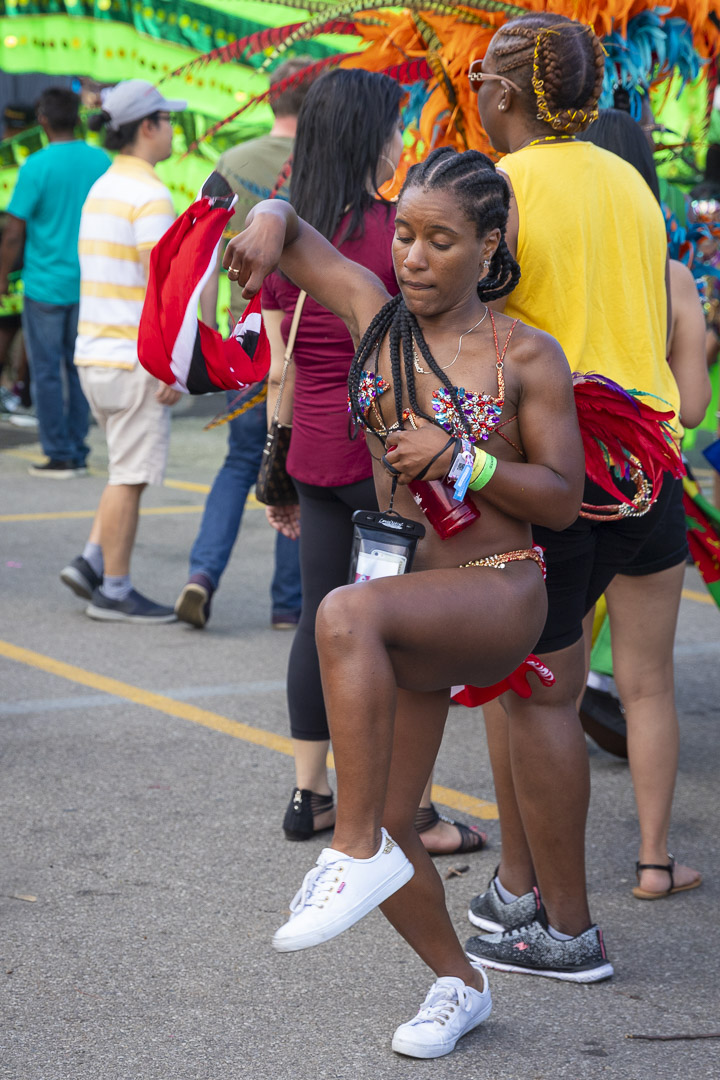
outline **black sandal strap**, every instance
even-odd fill
[[[436,825],[441,819],[433,803],[428,807],[419,807],[414,818],[414,827],[418,834],[428,831]]]
[[[456,850],[455,854],[462,854],[482,850],[485,846],[485,841],[481,833],[458,821],[452,821],[452,824],[459,830],[461,839],[460,848]]]
[[[664,871],[668,873],[670,878],[670,889],[674,889],[674,872],[675,860],[672,855],[668,855],[670,861],[667,865],[655,864],[643,864],[636,861],[636,876],[639,880],[640,873],[645,870],[653,870]]]
[[[440,821],[444,821],[458,829],[460,837],[460,843],[458,847],[447,854],[462,854],[482,850],[486,842],[484,836],[478,831],[460,822],[456,821],[438,813],[436,807],[431,803],[429,807],[420,807],[416,813],[414,820],[414,826],[419,835],[430,829]]]
[[[317,816],[332,809],[334,805],[334,799],[332,794],[326,796],[311,792],[310,799],[310,803],[313,817]]]

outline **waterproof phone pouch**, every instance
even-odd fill
[[[410,572],[418,541],[425,536],[424,524],[401,517],[394,511],[379,512],[358,510],[351,515],[354,527],[349,579],[350,584],[382,577],[395,576]]]

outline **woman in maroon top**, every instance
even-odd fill
[[[377,507],[370,456],[363,433],[351,432],[347,401],[348,374],[355,349],[345,323],[307,296],[303,307],[293,352],[295,373],[288,469],[298,489],[299,506],[267,508],[270,524],[287,535],[300,538],[303,609],[288,663],[288,701],[297,780],[283,824],[287,839],[303,840],[334,824],[335,812],[326,766],[329,737],[315,639],[315,616],[325,594],[347,582],[352,536],[352,512]],[[348,258],[372,270],[393,296],[398,291],[391,253],[396,208],[378,195],[378,189],[393,176],[402,150],[399,108],[403,89],[389,77],[360,70],[337,70],[320,78],[310,89],[299,114],[290,191],[292,206]],[[276,361],[283,356],[299,289],[277,272],[264,281],[262,302],[264,319]],[[291,422],[286,410],[289,393],[283,395],[283,420]]]

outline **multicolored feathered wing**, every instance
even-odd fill
[[[138,356],[143,367],[163,382],[187,394],[202,394],[225,389],[238,390],[265,377],[270,367],[270,350],[260,314],[260,296],[253,300],[227,340],[198,319],[199,297],[214,268],[224,228],[231,216],[235,196],[223,178],[214,172],[203,187],[202,195],[178,218],[153,249],[150,261],[150,272],[138,337]]]
[[[387,4],[387,0],[325,0],[281,0],[272,7],[291,6],[294,21],[246,36],[204,55],[178,71],[191,84],[208,61],[252,63],[267,70],[288,53],[328,34],[353,35],[359,40],[357,52],[338,53],[310,66],[299,78],[313,78],[322,68],[340,65],[382,72],[400,81],[408,91],[404,112],[406,151],[397,176],[399,181],[409,166],[436,146],[451,145],[460,150],[471,148],[493,153],[478,117],[476,104],[467,79],[469,63],[484,54],[495,31],[508,20],[532,11],[551,11],[592,26],[603,41],[607,54],[602,106],[612,105],[615,91],[622,87],[630,97],[631,110],[637,115],[649,87],[675,79],[679,88],[696,77],[720,46],[720,0],[668,0],[661,6],[646,0],[482,0],[460,3],[443,0],[408,0],[402,5]],[[228,120],[288,89],[280,82],[269,91],[244,103]],[[297,10],[305,10],[308,18],[297,22]]]
[[[642,391],[624,389],[611,379],[596,373],[573,374],[575,400],[586,459],[586,475],[621,503],[631,507],[634,501],[618,488],[612,476],[630,479],[634,467],[639,467],[651,488],[647,509],[656,500],[666,470],[676,477],[684,475],[684,468],[671,423],[674,416],[672,409],[658,411],[639,399]]]

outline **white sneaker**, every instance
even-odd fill
[[[483,991],[479,992],[455,977],[441,977],[432,986],[416,1017],[397,1028],[392,1041],[392,1049],[397,1053],[418,1058],[436,1058],[453,1052],[458,1040],[485,1020],[491,1014],[492,1004],[488,982],[482,970],[478,968],[483,977]]]
[[[274,935],[272,945],[278,951],[293,951],[307,948],[331,939],[350,927],[403,886],[414,875],[414,867],[383,827],[379,851],[370,859],[356,859],[332,848],[323,849],[315,866],[306,874],[302,886],[290,904],[291,918]]]

